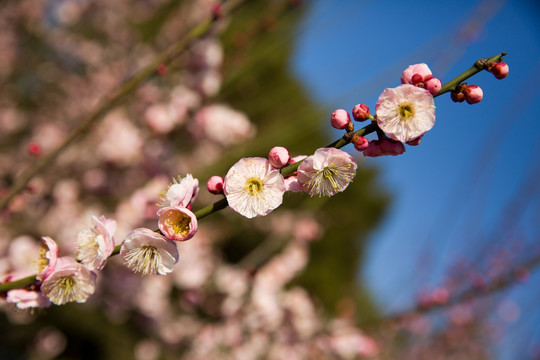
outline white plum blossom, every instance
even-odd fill
[[[186,207],[192,204],[199,190],[199,184],[198,179],[194,178],[191,174],[187,174],[184,178],[178,177],[178,180],[173,178],[173,182],[162,197],[162,200],[160,204],[159,203],[160,207]]]
[[[179,257],[177,247],[175,242],[149,229],[143,228],[137,228],[128,234],[122,245],[120,254],[128,268],[137,273],[142,273],[142,275],[155,274],[165,275],[171,272]]]
[[[405,142],[413,140],[421,136],[435,125],[435,107],[433,97],[426,89],[420,88],[409,84],[405,84],[394,88],[388,88],[383,91],[376,104],[377,125],[390,137],[394,140]]]
[[[77,260],[92,270],[101,270],[104,266],[108,258],[114,250],[115,245],[115,241],[113,236],[117,226],[116,221],[103,216],[97,217],[93,216],[92,219],[93,227],[81,230],[77,235],[77,243],[78,247],[76,253]]]
[[[297,171],[297,175],[298,181],[302,184],[304,191],[311,195],[326,196],[332,196],[345,190],[354,177],[357,167],[355,160],[350,155],[343,151],[335,148],[319,148],[313,155],[306,158],[300,165]]]
[[[83,265],[76,262],[73,258],[67,257],[58,258],[54,271],[42,282],[41,289],[42,294],[48,297],[51,302],[57,305],[61,305],[75,301],[81,303],[86,302],[89,296],[95,292],[97,274]]]
[[[276,208],[282,203],[285,190],[284,179],[279,170],[273,168],[269,161],[264,158],[254,157],[252,158],[244,158],[240,160],[229,169],[224,181],[224,193],[227,198],[229,206],[235,211],[248,218],[266,215]]]
[[[156,213],[159,217],[158,226],[161,232],[169,239],[177,241],[185,241],[191,239],[196,234],[198,227],[197,218],[189,209],[176,206],[162,208]]]

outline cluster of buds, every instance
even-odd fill
[[[468,85],[467,83],[463,83],[456,86],[455,90],[451,92],[451,97],[454,102],[461,102],[466,101],[470,104],[475,104],[481,101],[483,97],[483,91],[479,86],[475,85]]]
[[[432,96],[434,96],[438,94],[442,86],[441,81],[437,78],[433,77],[432,73],[428,66],[424,63],[419,64],[411,65],[403,72],[401,78],[401,84],[409,84],[413,85],[417,87],[424,88],[429,91]]]

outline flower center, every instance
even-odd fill
[[[400,104],[399,113],[402,120],[408,120],[412,117],[413,117],[415,113],[414,108],[411,104],[406,103],[404,104]]]
[[[261,192],[264,186],[262,182],[259,178],[252,177],[246,181],[246,185],[245,188],[251,196],[255,196]]]
[[[49,264],[50,260],[46,257],[47,252],[49,251],[48,247],[44,244],[41,245],[39,252],[39,256],[37,261],[38,273],[44,270]]]

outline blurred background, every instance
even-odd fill
[[[220,199],[204,190],[208,177],[222,175],[242,156],[266,156],[272,146],[287,146],[292,156],[308,154],[342,136],[328,123],[331,111],[365,102],[372,110],[382,89],[399,85],[401,73],[408,65],[425,62],[444,83],[472,66],[476,60],[506,51],[511,74],[502,81],[485,71],[468,80],[484,89],[484,98],[479,104],[453,103],[448,94],[436,98],[437,123],[419,145],[396,157],[365,158],[351,147],[344,148],[360,162],[357,176],[345,193],[329,198],[311,198],[301,194],[286,194],[284,205],[266,217],[248,220],[228,209],[203,220],[197,238],[179,245],[180,260],[171,276],[142,277],[130,273],[115,257],[100,274],[98,292],[85,304],[72,304],[35,311],[21,311],[2,300],[0,359],[86,358],[137,359],[359,359],[540,359],[539,274],[526,261],[538,258],[539,213],[538,141],[540,130],[534,110],[539,98],[540,62],[540,6],[536,1],[404,2],[392,1],[259,1],[246,1],[199,40],[107,114],[55,161],[54,169],[43,170],[0,214],[1,279],[34,274],[40,236],[53,236],[61,245],[64,256],[74,252],[76,233],[89,224],[91,215],[104,214],[118,220],[117,245],[133,227],[156,228],[155,203],[174,175],[192,173],[201,183],[196,209]],[[133,1],[72,0],[6,1],[0,2],[0,194],[5,194],[22,170],[56,147],[112,91],[214,11],[214,0],[161,0]],[[511,277],[499,292],[485,296],[490,281],[510,272]],[[439,310],[424,313],[428,304],[442,305]],[[469,302],[458,296],[473,288]]]

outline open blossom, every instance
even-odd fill
[[[49,307],[51,303],[48,298],[44,296],[41,292],[33,290],[19,289],[14,289],[7,292],[7,302],[15,304],[17,308],[21,309],[34,308],[42,308]]]
[[[199,184],[198,179],[194,178],[191,174],[187,174],[184,178],[173,179],[173,183],[169,187],[166,192],[162,197],[162,200],[159,207],[166,207],[173,206],[186,207],[192,204],[199,190]]]
[[[198,225],[196,216],[191,211],[186,208],[170,206],[170,207],[161,208],[157,213],[159,217],[158,225],[161,232],[168,238],[177,241],[183,241],[191,239],[197,231]]]
[[[97,274],[83,265],[76,262],[73,258],[67,257],[63,257],[58,259],[54,270],[43,282],[41,286],[41,292],[48,297],[51,302],[57,305],[61,305],[75,301],[81,303],[85,302],[95,291]]]
[[[40,255],[38,261],[38,273],[36,278],[41,281],[45,280],[54,270],[56,265],[57,260],[59,251],[60,251],[56,243],[52,238],[48,237],[42,237],[42,247],[40,251]]]
[[[252,158],[245,158],[240,160],[230,168],[225,178],[224,185],[224,194],[226,195],[229,206],[235,211],[246,217],[251,218],[261,215],[266,215],[276,208],[282,203],[285,190],[284,181],[283,177],[279,171],[273,167],[267,159],[263,158],[254,157]]]
[[[393,88],[388,88],[383,91],[376,104],[377,123],[380,128],[393,139],[398,141],[405,142],[413,140],[422,135],[431,129],[435,123],[435,107],[433,98],[427,90],[406,84]]]
[[[335,148],[321,148],[316,150],[315,154],[306,158],[300,165],[297,172],[298,179],[307,193],[311,195],[326,196],[331,196],[337,193],[345,190],[354,177],[357,166],[356,162],[350,155],[343,151]]]
[[[77,243],[78,247],[76,252],[77,258],[80,262],[92,270],[101,270],[104,266],[108,258],[114,250],[115,245],[115,241],[113,236],[117,226],[116,221],[101,216],[99,217],[92,217],[93,226],[89,228],[80,231],[77,235]]]
[[[120,254],[129,269],[136,273],[140,272],[144,275],[153,274],[159,274],[164,275],[172,272],[174,266],[177,262],[179,257],[178,251],[175,242],[149,229],[143,228],[138,228],[128,234],[122,245]]]

